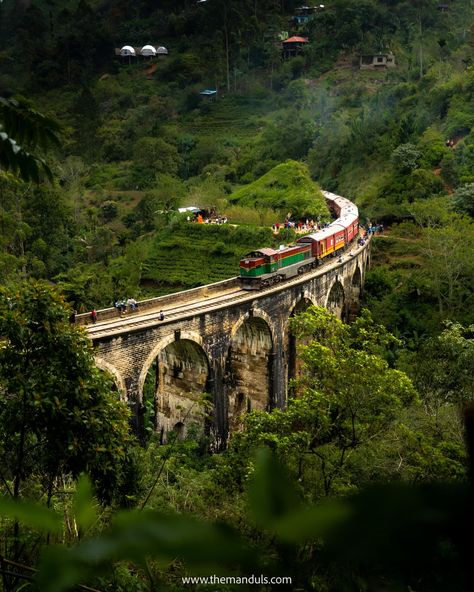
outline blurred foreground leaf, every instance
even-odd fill
[[[76,491],[73,500],[74,513],[77,524],[81,529],[86,530],[94,523],[97,518],[97,513],[96,504],[93,495],[92,485],[89,478],[86,475],[82,474],[77,482]]]
[[[249,486],[249,493],[250,511],[256,523],[266,528],[272,528],[276,521],[299,507],[300,501],[294,485],[290,480],[284,469],[268,449],[261,449],[257,451],[255,468],[255,472]]]
[[[30,502],[19,501],[8,498],[0,498],[0,515],[17,521],[25,525],[38,530],[49,533],[57,533],[61,531],[62,525],[61,518],[53,511],[49,509]]]
[[[204,573],[228,573],[235,570],[242,571],[249,571],[256,566],[255,552],[251,551],[234,531],[226,526],[201,523],[185,516],[165,515],[154,512],[129,512],[118,515],[110,532],[98,538],[92,538],[70,549],[62,547],[54,547],[47,549],[42,559],[37,581],[42,592],[61,592],[85,580],[89,577],[110,568],[113,561],[128,560],[142,566],[147,557],[169,560],[177,558],[189,568]]]

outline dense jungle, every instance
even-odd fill
[[[245,590],[459,592],[473,589],[474,345],[474,10],[472,0],[329,0],[304,7],[294,0],[114,0],[0,0],[0,588],[3,592]],[[95,366],[92,347],[83,329],[70,322],[72,314],[112,306],[119,299],[158,296],[237,276],[240,258],[253,249],[295,241],[294,229],[271,230],[287,218],[329,220],[320,189],[343,195],[358,205],[363,225],[380,224],[385,230],[372,238],[372,266],[365,279],[363,307],[355,321],[345,324],[323,309],[311,307],[290,321],[299,343],[300,376],[292,381],[287,408],[246,413],[224,449],[217,452],[205,424],[213,412],[206,392],[200,404],[203,422],[191,427],[183,439],[172,433],[164,443],[152,429],[153,386],[148,384],[146,435],[136,438],[128,405],[118,400],[112,378]],[[194,224],[178,207],[216,212],[227,224]],[[168,50],[155,57],[120,56],[122,46],[142,47],[148,43]],[[284,54],[281,42],[295,35],[307,40],[291,55]],[[360,67],[375,56],[392,56],[392,67]],[[184,581],[211,575],[224,581]]]

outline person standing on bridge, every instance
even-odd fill
[[[165,316],[162,310],[160,310],[160,312],[158,316],[159,320],[162,321],[164,320]]]
[[[97,312],[95,308],[91,311],[91,319],[93,324],[95,324],[97,320]]]

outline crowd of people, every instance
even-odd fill
[[[363,236],[366,237],[369,235],[379,234],[383,234],[384,228],[383,224],[376,225],[376,224],[372,225],[370,224],[366,227],[368,228],[361,227],[362,230],[363,228]]]
[[[122,318],[127,311],[134,312],[138,310],[138,304],[135,298],[129,298],[127,299],[118,300],[114,303],[114,307]],[[97,321],[97,311],[94,307],[90,313],[90,318],[92,323],[95,324]],[[69,318],[70,323],[75,323],[76,319],[76,311],[74,311]],[[159,321],[164,321],[165,317],[163,310],[160,310],[158,317]]]
[[[187,221],[196,223],[201,224],[219,224],[217,225],[226,224],[228,220],[227,216],[218,214],[215,208],[210,208],[209,210],[203,209],[196,211],[191,215],[191,214],[187,216]]]
[[[330,224],[322,224],[319,220],[317,221],[307,219],[303,220],[295,221],[288,216],[282,224],[278,223],[278,222],[272,225],[272,229],[274,234],[278,234],[281,228],[287,229],[288,228],[294,229],[297,233],[306,232],[314,232],[328,226]]]
[[[191,219],[190,215],[187,217],[187,221],[191,221],[195,222],[199,224],[226,224],[228,220],[226,216],[222,216],[218,215],[214,217],[206,217],[199,213]]]
[[[122,317],[127,311],[127,308],[131,312],[138,310],[138,304],[135,298],[128,298],[127,299],[117,300],[114,305],[115,308]]]

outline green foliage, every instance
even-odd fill
[[[5,497],[0,498],[0,515],[14,521],[20,522],[26,526],[47,533],[57,533],[61,532],[61,522],[59,516],[53,511],[47,507],[20,500]]]
[[[474,182],[466,185],[459,187],[455,192],[453,196],[453,202],[454,208],[459,212],[468,214],[474,218]]]
[[[309,216],[314,217],[320,217],[324,221],[328,216],[327,207],[318,187],[309,177],[307,168],[302,164],[293,161],[289,161],[276,167],[251,184],[236,191],[230,197],[231,203],[257,207],[261,206],[274,208],[281,211],[290,212],[292,216],[299,217]]]
[[[85,470],[92,474],[102,496],[110,498],[120,480],[120,468],[126,456],[126,448],[131,441],[128,431],[128,411],[112,392],[110,380],[95,367],[90,343],[81,330],[69,324],[67,310],[61,298],[45,284],[27,283],[16,289],[2,289],[0,293],[0,333],[4,342],[0,352],[0,427],[0,452],[2,459],[2,481],[12,483],[10,492],[16,499],[25,486],[31,486],[32,478],[39,477],[45,479],[50,495],[56,479],[63,474],[77,475]]]
[[[428,339],[416,354],[415,360],[412,361],[415,382],[426,406],[432,409],[434,413],[439,412],[440,408],[449,404],[453,404],[461,408],[474,399],[474,385],[472,379],[472,366],[474,362],[474,351],[473,326],[465,328],[458,323],[448,323],[445,329],[438,336]]]
[[[18,173],[20,177],[26,181],[32,181],[39,183],[42,175],[52,180],[52,172],[50,168],[38,153],[51,145],[59,145],[58,136],[61,129],[57,122],[36,111],[24,101],[0,97],[0,166],[5,170]]]
[[[397,147],[393,152],[391,158],[392,161],[398,170],[403,173],[407,173],[413,171],[419,166],[418,164],[421,157],[421,153],[416,148],[413,144],[404,144]]]
[[[421,160],[422,166],[429,167],[437,166],[440,162],[449,152],[449,148],[446,147],[446,141],[444,138],[442,133],[436,128],[428,128],[423,134],[418,143],[418,147],[422,153]]]
[[[189,223],[185,221],[176,224],[158,234],[151,247],[150,253],[144,264],[143,279],[172,290],[189,288],[233,277],[238,274],[238,262],[245,254],[261,245],[271,245],[275,239],[270,229],[256,227]],[[217,248],[216,243],[226,244],[224,249]],[[189,244],[193,247],[192,257],[189,256]],[[213,262],[212,266],[208,265],[211,258]]]
[[[245,431],[237,436],[237,445],[244,451],[247,446],[264,444],[276,450],[288,463],[294,475],[309,497],[328,495],[349,490],[357,485],[357,475],[363,476],[364,471],[357,463],[363,463],[364,448],[381,446],[388,430],[395,428],[401,410],[416,401],[416,393],[408,377],[401,372],[390,368],[385,358],[399,342],[382,327],[374,324],[367,311],[351,326],[345,325],[324,309],[311,307],[306,311],[296,316],[292,324],[292,329],[296,337],[311,342],[301,347],[300,355],[304,365],[296,385],[299,396],[288,401],[287,411],[255,412],[245,417]]]
[[[112,200],[107,200],[101,204],[101,215],[104,222],[108,222],[117,217],[118,212],[118,208],[116,202]]]
[[[172,589],[182,587],[181,575],[231,574],[236,578],[258,573],[292,577],[292,588],[310,589],[315,583],[321,589],[382,585],[396,591],[400,585],[410,586],[416,582],[421,591],[443,590],[447,584],[454,590],[464,590],[463,581],[469,574],[469,518],[470,487],[457,484],[434,483],[427,485],[396,483],[372,486],[339,500],[329,500],[317,505],[303,504],[297,489],[287,480],[283,468],[263,449],[257,456],[254,473],[249,482],[249,515],[256,518],[258,539],[252,547],[228,525],[201,522],[184,515],[144,511],[123,512],[115,517],[111,527],[99,536],[87,538],[69,549],[63,546],[50,547],[43,553],[36,582],[40,589],[61,592],[83,582],[94,583],[93,577],[101,576],[115,564],[114,580],[125,567],[124,559],[136,569],[133,590],[151,590],[164,585],[163,566],[173,563]],[[343,574],[338,567],[342,560],[344,565]],[[31,506],[24,514],[36,512]],[[148,574],[148,583],[141,571]]]

